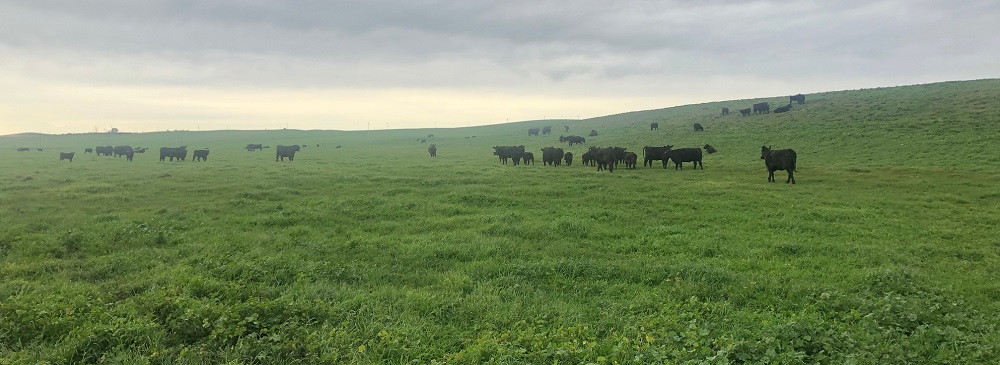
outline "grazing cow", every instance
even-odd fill
[[[112,156],[113,152],[113,147],[111,146],[97,146],[95,149],[97,155],[100,156]]]
[[[582,144],[586,142],[585,138],[584,137],[576,136],[567,136],[569,137],[565,137],[565,141],[569,143],[570,147],[571,146],[575,144]]]
[[[659,127],[658,123],[654,122],[652,123],[650,123],[650,131],[657,130],[659,129]]]
[[[754,115],[755,114],[765,114],[770,112],[769,102],[763,102],[761,103],[757,103],[752,106]]]
[[[531,152],[525,152],[521,154],[521,156],[525,165],[531,164],[533,165],[534,160],[533,153]]]
[[[134,153],[143,153],[148,149],[146,148],[135,148],[134,151]]]
[[[694,129],[694,131],[704,131],[704,130],[703,126],[699,123],[694,123],[693,127]]]
[[[340,148],[343,146],[340,145],[338,145],[334,148]]]
[[[560,166],[564,157],[564,150],[561,148],[550,147],[542,148],[543,165],[556,166]]]
[[[615,152],[614,148],[609,147],[607,148],[601,148],[596,150],[598,170],[599,171],[606,169],[611,173],[613,173],[613,170],[618,161],[615,156]]]
[[[60,161],[67,159],[68,159],[71,163],[76,152],[71,152],[67,153],[63,152],[60,152]]]
[[[703,147],[707,153],[712,154],[718,151],[713,147],[708,144],[707,144]]]
[[[85,148],[85,153],[93,153],[93,149],[91,148]]]
[[[420,139],[420,143],[422,144],[426,143],[426,139]]]
[[[209,149],[201,149],[199,150],[194,150],[192,154],[193,160],[191,161],[198,161],[199,159],[204,162],[205,161],[207,161],[207,157],[209,153]]]
[[[187,152],[186,146],[182,146],[180,147],[173,148],[169,147],[161,147],[160,152],[160,161],[164,161],[166,158],[170,158],[170,162],[175,160],[180,161],[186,160]]]
[[[43,148],[36,148],[37,151],[43,151]]]
[[[427,138],[433,138],[434,136],[434,134],[429,134],[428,133]]]
[[[660,147],[647,146],[643,147],[644,167],[648,166],[652,168],[652,161],[657,160],[662,160],[664,152],[665,152],[673,147],[668,145]]]
[[[531,135],[538,136],[539,132],[539,128],[532,128],[528,130],[528,136],[533,136]]]
[[[781,170],[787,171],[788,178],[786,180],[786,184],[790,182],[795,185],[793,173],[796,169],[796,155],[795,151],[791,149],[777,150],[771,150],[771,148],[766,146],[762,146],[761,153],[761,159],[765,161],[765,165],[768,171],[768,182],[775,182],[774,171]]]
[[[805,96],[802,94],[797,94],[789,97],[789,104],[796,102],[799,104],[804,104],[805,100]]]
[[[729,113],[729,108],[723,106],[721,115],[724,116],[728,115]]]
[[[626,167],[626,169],[636,169],[637,162],[637,158],[638,156],[633,152],[627,152],[625,156],[624,162]]]
[[[132,161],[134,154],[134,149],[130,146],[114,146],[113,149],[113,153],[115,157],[126,156],[128,161]]]
[[[132,161],[134,154],[134,149],[130,146],[115,146],[112,150],[115,157],[127,156],[126,157],[128,161]]]
[[[18,147],[17,150],[17,152],[25,152],[30,151],[30,148],[22,147]]]
[[[574,155],[570,152],[565,152],[564,157],[565,162],[567,166],[571,166],[573,159]]]
[[[790,102],[789,104],[774,109],[774,113],[783,113],[788,111],[791,109],[792,105]]]
[[[300,146],[296,145],[288,146],[278,145],[276,149],[276,162],[280,161],[278,160],[284,161],[285,156],[290,160],[288,161],[293,161],[295,153],[296,152],[300,151]]]
[[[699,148],[683,148],[674,150],[673,149],[665,151],[663,158],[663,165],[665,169],[668,159],[675,164],[675,169],[683,169],[682,164],[684,162],[694,162],[694,169],[697,169],[700,164],[703,170],[702,157],[702,150]]]
[[[245,149],[249,151],[262,150],[262,144],[247,144],[245,148]]]
[[[739,111],[743,117],[748,116],[751,114],[752,109],[751,108],[747,108],[745,109],[740,109]]]
[[[566,132],[568,133],[569,129],[570,129],[568,125],[564,125],[565,131]]]
[[[542,135],[547,135],[551,133],[551,126],[547,126],[543,128],[542,129]]]
[[[591,130],[590,134],[588,135],[592,137],[594,136],[598,136],[598,134],[596,130]]]
[[[427,150],[431,157],[436,157],[437,147],[436,149],[436,144],[431,144],[428,148]]]

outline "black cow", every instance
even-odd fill
[[[187,150],[185,145],[180,147],[173,148],[169,147],[160,147],[160,161],[164,161],[166,158],[170,158],[170,162],[175,160],[180,161],[185,160],[187,155]]]
[[[570,152],[565,152],[564,157],[565,162],[567,166],[571,166],[572,165],[573,157],[574,157],[572,153]]]
[[[590,147],[592,148],[582,154],[581,157],[582,164],[585,166],[593,166],[595,161],[596,161],[596,155],[595,157],[594,147]]]
[[[752,109],[751,108],[747,108],[745,109],[740,109],[739,112],[740,112],[742,116],[749,116],[751,113]]]
[[[202,149],[198,150],[194,150],[192,154],[193,159],[192,160],[193,162],[199,160],[204,161],[202,162],[207,161],[207,157],[210,151],[207,149]]]
[[[627,148],[617,147],[608,147],[613,150],[615,159],[617,163],[621,163],[624,162],[626,152]]]
[[[633,152],[627,152],[625,156],[624,162],[626,167],[626,169],[636,169],[637,162],[637,158],[638,156]]]
[[[752,106],[754,115],[755,114],[765,114],[770,112],[769,102],[763,102],[761,103],[757,103]]]
[[[338,149],[342,147],[342,145],[338,145],[334,147],[337,148],[338,148]]]
[[[789,104],[774,109],[774,113],[783,113],[788,111],[791,109],[792,105],[790,102]]]
[[[547,135],[551,133],[551,126],[547,126],[543,128],[542,129],[542,133],[543,135]]]
[[[431,157],[436,157],[437,147],[436,149],[436,144],[431,144],[428,148],[427,150]]]
[[[728,115],[729,113],[729,108],[723,106],[721,115],[724,116]]]
[[[523,156],[523,154],[515,152],[511,156],[511,160],[513,161],[513,165],[516,166],[518,166]]]
[[[112,156],[113,152],[113,147],[111,146],[97,146],[95,149],[97,155],[100,156]]]
[[[796,102],[799,104],[804,104],[805,100],[805,96],[802,94],[797,94],[795,95],[789,96],[789,104]]]
[[[703,126],[699,123],[694,123],[693,127],[694,129],[694,131],[704,131],[704,130]]]
[[[68,159],[71,163],[76,152],[71,152],[67,153],[63,152],[60,152],[60,161],[67,159]]]
[[[133,152],[136,153],[143,153],[148,149],[146,148],[135,148]]]
[[[606,169],[610,172],[608,173],[613,173],[613,170],[618,161],[615,155],[615,150],[611,147],[606,148],[601,148],[596,150],[596,159],[598,167],[598,171]]]
[[[539,128],[533,128],[528,130],[528,136],[533,136],[531,135],[538,136],[539,132]]]
[[[659,127],[658,123],[654,122],[652,123],[650,123],[650,131],[657,130],[659,129]]]
[[[420,143],[422,144],[426,143],[426,139],[420,139]]]
[[[543,165],[547,165],[555,167],[561,165],[563,159],[565,154],[563,148],[547,147],[542,148]]]
[[[643,146],[644,167],[648,166],[652,168],[652,161],[657,160],[662,160],[664,152],[672,148],[672,146],[652,147],[654,146]]]
[[[707,153],[712,154],[718,151],[713,147],[708,144],[707,144],[703,147]]]
[[[43,151],[43,148],[36,148],[37,151]]]
[[[280,161],[278,160],[284,161],[285,156],[290,160],[288,161],[293,161],[295,153],[296,152],[300,151],[300,146],[296,145],[288,146],[278,145],[276,149],[276,162]]]
[[[30,151],[30,148],[22,147],[18,147],[17,150],[19,152],[23,152]]]
[[[247,144],[245,148],[246,150],[251,151],[262,150],[262,144]]]
[[[115,157],[126,156],[128,161],[132,161],[134,154],[134,149],[130,146],[114,146],[113,149],[113,153]]]
[[[559,136],[559,142],[569,142],[570,147],[571,146],[575,144],[583,144],[587,142],[587,139],[579,136],[571,136],[567,137]]]
[[[700,164],[703,170],[702,157],[702,150],[699,148],[683,148],[674,150],[673,149],[665,151],[663,158],[663,165],[665,169],[668,159],[675,164],[675,169],[683,169],[682,164],[684,162],[694,162],[694,167],[696,170]]]
[[[85,153],[93,153],[93,149],[91,148],[85,148]]]
[[[782,170],[787,171],[788,177],[786,180],[786,184],[790,182],[795,185],[793,173],[796,169],[796,155],[795,151],[791,149],[777,150],[771,150],[771,147],[762,146],[761,153],[761,159],[765,160],[765,165],[769,173],[768,178],[768,182],[775,182],[774,173],[777,170]]]
[[[591,130],[590,134],[588,135],[592,137],[594,136],[598,136],[598,134],[596,130]]]
[[[428,133],[427,138],[433,138],[434,136],[434,134],[429,134]]]
[[[532,164],[533,164],[534,160],[533,153],[529,152],[523,152],[525,153],[521,154],[523,161],[525,165]]]

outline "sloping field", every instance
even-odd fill
[[[773,108],[787,103],[787,97],[709,103],[575,121],[549,120],[455,129],[370,131],[236,131],[54,136],[25,135],[0,138],[0,363],[582,363],[983,364],[1000,358],[1000,116],[1000,79],[812,94],[788,113],[741,117],[736,110],[767,100]],[[642,145],[713,146],[720,152],[704,157],[704,170],[649,168],[603,172],[578,164],[585,146],[564,147],[578,157],[573,166],[543,167],[540,148],[558,145],[559,134],[586,136],[588,146],[621,146],[640,153]],[[767,182],[759,146],[796,149],[798,156],[797,184]],[[158,162],[159,146],[210,147],[208,162]],[[502,165],[493,154],[492,145],[522,145],[536,154],[537,166]],[[132,161],[83,153],[84,147],[123,145],[151,147]],[[248,143],[306,145],[291,162],[274,162],[274,148],[252,153],[242,149]],[[529,138],[526,129],[550,125],[554,134]],[[438,145],[438,157],[430,158],[419,138]],[[73,162],[57,160],[59,151],[77,153]]]

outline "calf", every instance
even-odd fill
[[[729,113],[729,108],[723,106],[721,115],[724,116],[728,115]]]
[[[785,184],[790,183],[795,184],[793,173],[796,169],[796,155],[795,151],[791,149],[777,150],[771,150],[771,148],[766,146],[762,146],[761,153],[761,159],[765,161],[765,165],[768,171],[768,182],[775,182],[774,172],[778,170],[783,170],[787,172],[788,177]]]
[[[693,128],[694,126],[694,131],[704,131],[704,130],[703,126],[699,123],[694,123]]]
[[[85,148],[85,153],[93,153],[93,149],[91,148]]]
[[[650,131],[657,130],[659,129],[658,123],[654,122],[652,123],[650,123]]]
[[[626,152],[624,162],[626,166],[626,169],[636,169],[637,161],[637,157],[639,156],[633,152]]]
[[[707,153],[712,154],[718,151],[713,147],[708,144],[707,144],[703,147]]]
[[[564,157],[565,162],[567,166],[571,166],[573,159],[574,155],[570,152],[565,152]]]
[[[747,108],[745,109],[740,109],[739,112],[740,112],[742,116],[749,116],[751,113],[752,109],[751,108]]]
[[[197,150],[194,150],[192,156],[193,157],[192,162],[197,161],[200,159],[202,162],[207,161],[207,157],[209,153],[209,149],[201,149]]]
[[[533,165],[534,160],[533,153],[529,152],[525,152],[522,154],[522,158],[525,165],[531,164]]]

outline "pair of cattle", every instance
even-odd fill
[[[525,146],[522,145],[518,146],[494,146],[494,155],[498,156],[499,160],[504,164],[507,164],[507,161],[512,158],[517,157],[515,161],[515,165],[519,164],[519,160],[525,152]]]
[[[586,142],[586,138],[579,136],[572,135],[570,136],[560,136],[559,139],[560,142],[568,142],[570,146],[574,145],[575,144],[582,144]]]
[[[30,151],[30,148],[24,147],[18,147],[17,150],[17,152],[25,152]]]
[[[528,136],[533,136],[531,135],[538,136],[539,134],[539,128],[532,128],[528,130]],[[551,126],[547,126],[541,129],[541,133],[542,135],[546,135],[551,133]],[[568,126],[567,129],[568,131]]]
[[[694,123],[693,127],[695,131],[704,131],[704,130],[703,126],[699,123]],[[660,129],[658,123],[654,122],[650,124],[650,131],[656,130]],[[724,114],[722,115],[728,114],[728,108],[723,108],[724,112]]]
[[[428,148],[427,150],[431,157],[436,157],[437,150],[436,145],[437,144],[431,144]]]
[[[651,146],[646,146],[643,148],[644,166],[653,167],[653,161],[660,160],[664,169],[667,167],[667,161],[672,161],[675,165],[675,169],[682,169],[682,162],[694,162],[696,169],[699,165],[703,170],[702,157],[702,148],[691,148],[673,149],[671,145],[657,147]],[[703,147],[711,153],[718,152],[714,148],[707,144]]]
[[[562,148],[550,147],[546,147],[541,149],[542,152],[543,166],[547,165],[550,166],[560,166],[565,157],[567,162],[567,165],[571,165],[573,156],[570,152],[567,159],[567,154]]]
[[[176,160],[181,161],[186,160],[187,154],[187,146],[183,146],[179,147],[161,147],[160,152],[160,161],[163,161],[168,158],[172,161]],[[193,150],[193,161],[207,161],[207,157],[209,153],[208,149]]]

